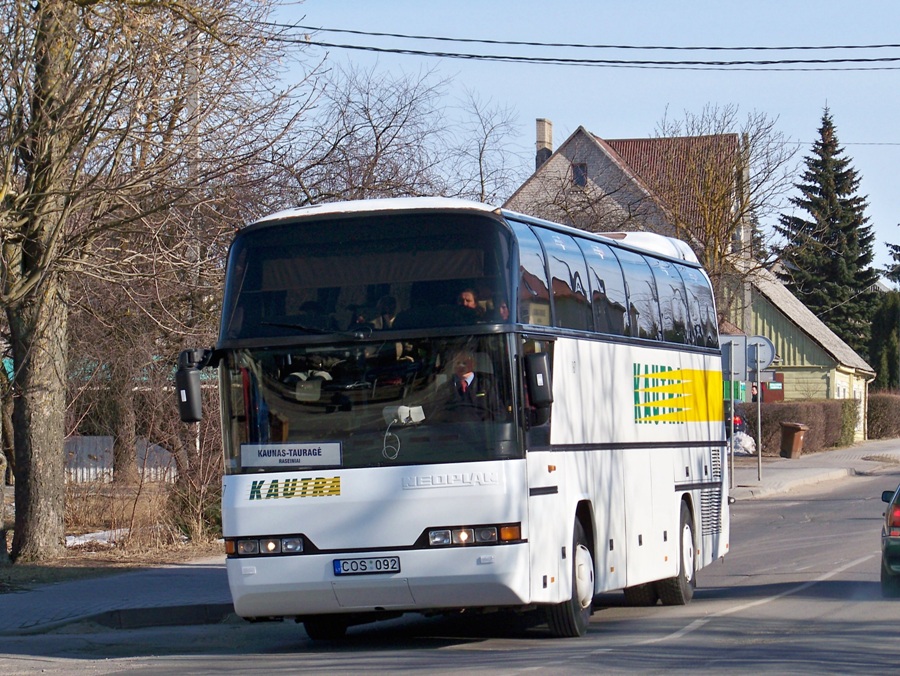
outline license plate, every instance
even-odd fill
[[[333,560],[333,566],[334,574],[338,576],[345,575],[377,574],[394,573],[400,572],[400,557],[392,556],[387,557],[379,557],[348,559],[339,559]]]

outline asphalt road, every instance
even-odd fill
[[[732,551],[724,561],[701,571],[695,601],[684,607],[630,608],[619,593],[600,596],[587,637],[567,640],[551,639],[536,619],[531,623],[497,615],[480,618],[426,618],[414,615],[386,622],[352,628],[344,641],[330,643],[311,642],[294,622],[251,624],[232,618],[221,624],[124,630],[113,630],[88,623],[66,626],[46,635],[0,637],[0,673],[75,673],[102,674],[135,671],[148,674],[297,673],[467,673],[518,674],[722,672],[743,673],[871,673],[892,671],[900,658],[895,626],[900,601],[882,599],[878,580],[881,491],[900,483],[900,469],[794,490],[788,495],[739,502],[732,507]]]

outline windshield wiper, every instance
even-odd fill
[[[259,323],[260,325],[299,330],[309,334],[318,335],[334,335],[347,336],[359,339],[370,338],[373,332],[370,326],[364,325],[357,329],[345,331],[323,329],[316,327],[312,327],[297,323],[285,322],[274,322],[264,321]]]
[[[306,326],[298,323],[280,322],[272,322],[264,321],[259,324],[265,326],[271,326],[275,327],[300,330],[312,334],[324,335],[325,334],[334,333],[336,332],[314,327]]]

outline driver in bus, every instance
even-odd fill
[[[497,416],[500,409],[496,387],[491,375],[482,369],[476,370],[476,354],[467,348],[453,353],[449,363],[453,374],[444,386],[440,399],[442,407],[437,417],[457,422],[494,420]]]

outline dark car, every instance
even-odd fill
[[[881,541],[882,556],[881,561],[881,581],[882,595],[886,597],[893,597],[900,596],[900,486],[895,490],[882,492],[882,501],[888,504],[884,514]]]

